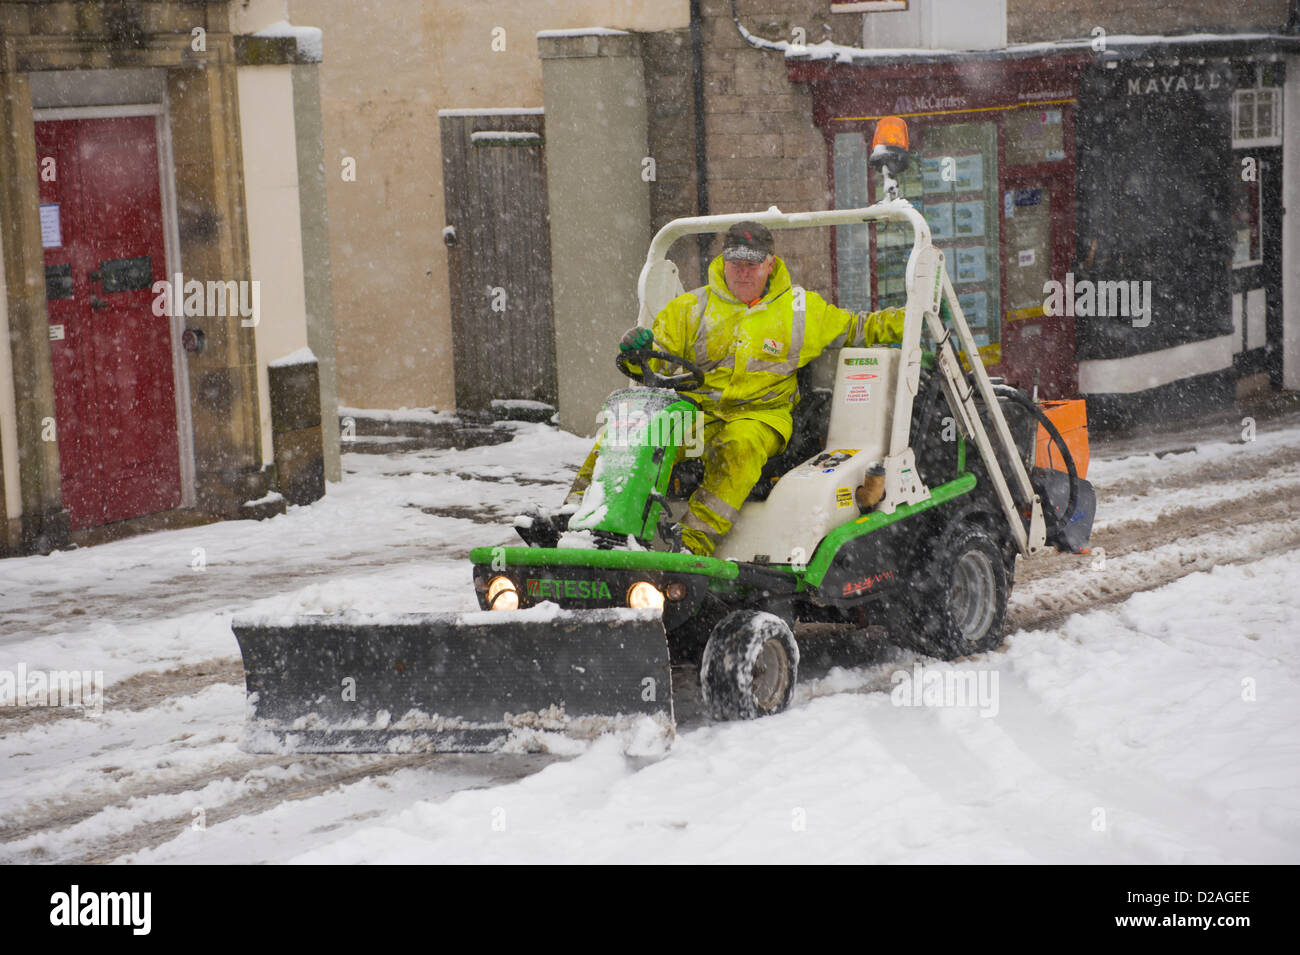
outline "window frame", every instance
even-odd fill
[[[1244,186],[1253,200],[1253,206],[1248,227],[1253,232],[1248,241],[1248,247],[1252,238],[1258,241],[1259,252],[1258,257],[1239,262],[1235,260],[1236,236],[1234,215],[1234,260],[1232,264],[1232,270],[1252,268],[1263,264],[1263,247],[1264,243],[1263,234],[1263,191],[1257,179],[1239,183],[1238,188]]]
[[[1263,85],[1261,71],[1257,66],[1254,85],[1234,90],[1231,102],[1232,149],[1281,146],[1283,140],[1282,87]],[[1261,136],[1258,122],[1261,99],[1268,101],[1271,107],[1272,114],[1269,134]],[[1240,136],[1242,111],[1247,95],[1250,100],[1251,135],[1247,137]]]

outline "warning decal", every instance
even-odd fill
[[[847,385],[844,395],[844,401],[847,403],[865,403],[869,401],[871,396],[871,385],[866,382],[853,382]]]
[[[837,508],[843,508],[852,506],[853,502],[853,498],[851,489],[846,487],[841,487],[836,489],[836,496]]]

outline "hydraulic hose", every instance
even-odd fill
[[[1060,449],[1070,481],[1070,492],[1064,517],[1057,524],[1063,528],[1074,516],[1078,498],[1078,476],[1075,462],[1067,445],[1059,431],[1049,417],[1024,392],[1010,386],[994,384],[993,389],[995,395],[1014,401],[1023,407],[1044,427],[1053,443]]]

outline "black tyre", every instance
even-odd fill
[[[888,602],[890,638],[902,646],[945,660],[995,649],[1001,643],[1011,579],[1006,562],[1006,552],[986,530],[974,524],[959,524],[917,561],[903,589]]]
[[[700,667],[701,690],[706,709],[714,720],[753,719],[782,711],[790,704],[797,679],[799,652],[789,625],[777,615],[761,611],[738,610],[730,613],[716,624],[705,647]]]

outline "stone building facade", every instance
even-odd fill
[[[119,531],[204,519],[257,515],[285,505],[269,494],[304,469],[339,478],[325,209],[319,174],[320,124],[313,107],[319,46],[311,32],[286,29],[283,2],[0,2],[0,461],[0,555],[37,552]],[[268,366],[281,359],[295,370],[277,375],[311,383],[273,402]],[[160,291],[180,277],[177,295]]]

